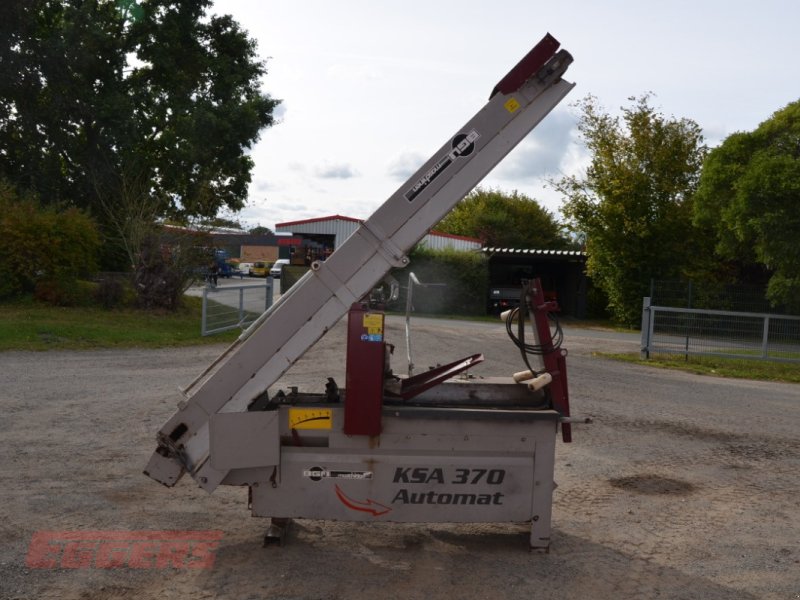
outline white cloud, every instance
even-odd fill
[[[358,176],[359,174],[355,168],[346,163],[341,163],[337,164],[326,164],[318,166],[314,168],[314,173],[317,177],[325,179],[350,179]]]
[[[559,196],[545,186],[547,179],[577,173],[586,167],[587,153],[574,138],[567,106],[589,93],[610,109],[629,104],[626,99],[652,89],[665,114],[691,118],[703,128],[709,144],[714,146],[732,132],[752,130],[776,110],[797,99],[798,61],[765,58],[764,48],[772,58],[800,55],[800,37],[795,32],[800,15],[800,3],[775,0],[754,3],[713,0],[691,4],[691,18],[687,19],[686,2],[636,3],[621,0],[542,3],[512,0],[493,12],[478,0],[436,3],[371,3],[366,11],[363,2],[311,0],[305,3],[266,3],[261,0],[214,0],[215,12],[230,13],[258,42],[260,56],[269,62],[262,88],[283,101],[275,115],[282,124],[264,131],[252,154],[255,164],[251,197],[263,205],[263,223],[330,214],[332,205],[341,213],[365,217],[484,105],[491,88],[549,29],[575,59],[564,77],[578,86],[483,183],[543,199],[551,210],[559,208]],[[750,85],[742,74],[755,74],[763,84]]]
[[[387,169],[387,173],[393,178],[402,181],[407,180],[424,162],[428,158],[417,152],[403,152],[389,163]]]
[[[496,176],[501,179],[507,180],[511,182],[538,179],[544,177],[555,175],[562,171],[562,166],[568,154],[573,138],[573,132],[576,126],[575,117],[565,111],[557,110],[548,115],[545,119],[505,160],[498,168]]]

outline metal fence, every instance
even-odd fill
[[[267,277],[264,285],[215,286],[206,286],[203,291],[201,334],[206,336],[237,328],[246,328],[272,305],[273,295],[273,277]]]
[[[650,287],[650,296],[653,305],[664,307],[722,310],[731,311],[787,315],[791,314],[787,307],[774,305],[767,299],[765,286],[741,284],[725,284],[709,282],[698,283],[687,281],[652,280]]]
[[[681,308],[652,305],[651,298],[646,297],[643,302],[642,325],[642,358],[648,358],[653,354],[703,355],[748,359],[758,359],[791,362],[800,362],[800,317],[765,313]]]

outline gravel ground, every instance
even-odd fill
[[[574,443],[558,445],[551,553],[528,553],[526,525],[457,525],[359,524],[302,520],[295,522],[286,547],[260,547],[267,522],[249,517],[246,489],[223,487],[209,497],[187,477],[174,489],[163,488],[140,473],[154,447],[153,436],[179,400],[175,388],[188,382],[223,350],[219,347],[159,350],[28,353],[0,352],[0,453],[0,599],[222,598],[329,599],[420,598],[563,598],[798,599],[800,588],[800,386],[712,378],[612,362],[591,356],[593,351],[637,350],[637,337],[571,329],[566,332],[573,414],[592,417],[594,424],[574,427]],[[40,531],[175,530],[221,530],[215,565],[209,569],[32,569],[25,566],[31,536]],[[501,325],[417,319],[414,328],[415,363],[419,368],[483,351],[488,358],[474,373],[505,376],[522,367]],[[344,382],[342,355],[343,328],[340,324],[288,373],[280,383],[320,392],[329,374]],[[401,319],[389,318],[389,335],[398,345],[394,368],[405,370]]]

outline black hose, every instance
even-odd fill
[[[527,306],[524,297],[521,303],[522,311],[520,307],[512,309],[509,313],[506,319],[506,331],[512,341],[520,350],[523,361],[528,368],[535,376],[539,374],[532,368],[528,359],[528,355],[532,355],[541,356],[552,352],[560,348],[563,341],[563,331],[556,315],[552,313],[547,314],[548,319],[554,323],[554,328],[551,334],[551,344],[547,345],[526,343],[524,337],[524,327],[525,315]],[[519,320],[518,335],[515,335],[512,325],[515,317]]]

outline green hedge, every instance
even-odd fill
[[[482,253],[451,250],[431,250],[418,248],[411,253],[409,266],[402,269],[393,269],[390,274],[397,279],[400,285],[400,298],[388,306],[389,310],[404,311],[405,307],[409,273],[413,272],[421,283],[444,283],[444,287],[415,287],[413,295],[414,312],[430,314],[473,315],[486,315],[488,288],[488,260]],[[287,265],[283,268],[280,283],[281,293],[286,293],[309,269],[308,267]]]
[[[415,312],[433,314],[474,315],[485,315],[487,308],[488,286],[488,258],[481,253],[448,249],[442,250],[431,250],[417,247],[410,255],[410,265],[403,269],[393,269],[392,274],[400,283],[400,298],[388,308],[396,310],[405,310],[406,296],[409,278],[409,273],[413,272],[419,281],[424,284],[443,283],[443,287],[414,287],[413,302]]]
[[[77,280],[90,275],[96,270],[100,239],[95,223],[84,213],[74,208],[61,209],[51,206],[43,206],[34,198],[20,198],[12,186],[0,180],[0,297],[12,297],[27,293],[36,292],[43,300],[56,304],[81,304],[92,294]]]

